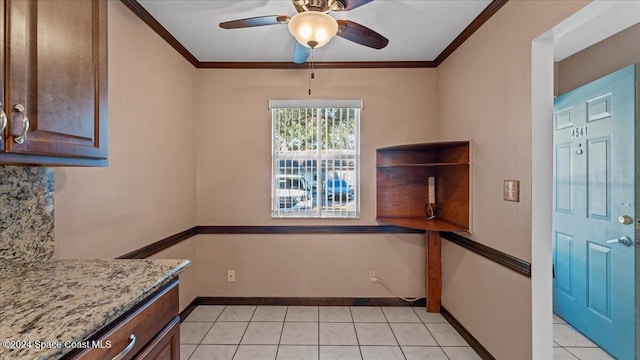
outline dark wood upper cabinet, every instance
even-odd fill
[[[5,88],[4,90],[5,82],[5,44],[5,0],[0,0],[0,49],[3,49],[0,52],[0,79],[2,80],[0,83],[0,152],[4,151],[4,147],[5,131],[7,124],[8,119],[7,119],[5,111]]]
[[[2,76],[4,87],[3,106],[9,120],[3,138],[4,147],[0,153],[0,164],[31,164],[107,166],[107,3],[103,0],[44,0],[40,1],[10,0],[1,0],[3,7],[2,22],[4,47]]]

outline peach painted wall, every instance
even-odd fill
[[[199,296],[219,296],[242,297],[250,296],[267,297],[393,297],[379,284],[371,283],[368,278],[368,270],[376,270],[376,276],[382,279],[396,292],[406,297],[424,297],[424,241],[421,236],[412,234],[392,235],[371,235],[367,234],[345,235],[302,235],[200,235],[196,236],[196,270],[198,274]],[[226,272],[229,268],[236,270],[236,280],[233,284],[226,281]]]
[[[197,286],[198,269],[196,259],[197,255],[195,237],[192,237],[158,253],[150,257],[152,259],[190,259],[191,263],[189,267],[184,270],[179,276],[179,305],[180,311],[184,310],[195,298],[201,295]]]
[[[107,258],[116,257],[196,225],[195,196],[195,173],[194,112],[192,106],[180,106],[192,103],[194,96],[195,69],[172,48],[120,2],[110,0],[108,6],[109,52],[108,63],[109,103],[109,166],[105,168],[55,168],[55,229],[57,258]]]
[[[473,146],[472,173],[473,240],[531,262],[531,203],[531,149],[531,41],[588,3],[584,1],[510,1],[442,64],[438,68],[438,137],[443,140],[471,139]],[[445,241],[443,247],[443,304],[497,359],[526,359],[532,357],[531,328],[531,280]],[[507,202],[502,199],[503,179],[520,180],[520,202]]]
[[[640,24],[636,24],[596,44],[573,55],[563,60],[558,63],[558,94],[561,94],[604,76],[631,64],[640,63]]]
[[[197,73],[196,101],[197,133],[197,161],[198,225],[260,225],[343,224],[375,224],[375,151],[377,147],[399,144],[436,140],[436,69],[364,69],[316,70],[316,78],[312,82],[312,97],[307,94],[308,70],[234,70],[230,69],[210,70],[200,69]],[[364,99],[364,105],[361,115],[361,209],[361,219],[357,221],[331,220],[302,221],[298,220],[275,220],[270,218],[271,164],[271,112],[268,107],[269,99],[302,99],[307,98]]]
[[[375,225],[375,149],[383,146],[439,140],[473,140],[472,196],[474,240],[529,261],[531,257],[531,139],[531,40],[588,3],[584,1],[540,2],[512,0],[437,69],[366,69],[316,70],[312,98],[363,99],[362,125],[361,220],[276,220],[270,218],[270,112],[266,106],[269,99],[307,99],[307,70],[263,70],[195,69],[120,3],[109,1],[109,74],[110,164],[107,169],[65,168],[56,169],[56,257],[61,258],[115,257],[196,225]],[[374,270],[398,292],[408,296],[424,295],[424,248],[421,234],[384,235],[199,235],[154,256],[189,258],[194,262],[181,276],[181,309],[196,296],[319,296],[382,297],[392,295],[367,281],[368,270]],[[531,281],[452,244],[443,241],[443,305],[497,358],[531,358]],[[503,202],[501,192],[503,179],[521,180],[521,202]],[[225,283],[226,270],[232,268],[238,273],[236,283]]]
[[[436,139],[436,69],[362,69],[318,70],[312,84],[313,98],[364,99],[364,108],[361,115],[361,218],[357,220],[294,220],[270,219],[271,136],[271,113],[268,107],[268,99],[307,99],[308,74],[306,70],[198,70],[196,84],[198,225],[375,225],[375,149],[389,145],[432,141]],[[199,275],[199,287],[202,296],[367,296],[386,297],[391,295],[368,282],[368,270],[374,270],[393,287],[407,296],[424,295],[424,248],[422,235],[336,235],[319,236],[299,235],[200,235],[197,239]],[[231,287],[224,282],[227,268],[236,270],[238,280]]]

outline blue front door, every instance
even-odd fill
[[[553,261],[554,265],[553,296],[554,312],[617,359],[634,359],[636,334],[635,271],[636,244],[635,233],[635,180],[636,66],[632,65],[557,97],[554,103],[554,156]]]

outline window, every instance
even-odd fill
[[[315,218],[358,218],[360,209],[359,193],[360,121],[361,100],[273,100],[269,103],[272,114],[272,217]]]

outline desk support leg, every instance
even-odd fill
[[[425,280],[426,282],[427,312],[440,313],[441,297],[441,240],[439,231],[427,231],[425,234],[426,269]]]

